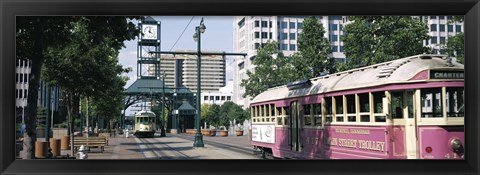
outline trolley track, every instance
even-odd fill
[[[245,154],[254,155],[254,151],[253,146],[251,149],[235,145],[231,144],[221,143],[217,141],[209,140],[205,139],[205,137],[204,136],[203,142],[206,144],[210,145],[223,149],[227,149],[232,150]],[[193,136],[181,135],[180,134],[175,136],[183,139],[189,140],[193,142],[194,141],[194,137]]]
[[[140,146],[145,159],[191,159],[191,157],[179,151],[177,151],[173,148],[166,144],[162,143],[162,140],[159,138],[135,138],[138,139],[137,144],[140,143]]]

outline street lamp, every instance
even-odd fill
[[[173,133],[177,134],[179,132],[178,129],[177,124],[178,124],[177,120],[178,109],[175,108],[177,108],[176,105],[177,104],[176,100],[177,92],[176,94],[176,89],[177,88],[173,89],[173,102],[172,106],[173,112],[173,116],[171,133]]]
[[[161,137],[165,137],[166,136],[165,133],[165,127],[164,116],[165,100],[165,71],[163,71],[162,82],[163,83],[162,88],[162,99],[161,118],[162,122],[161,129]]]
[[[200,91],[201,83],[201,71],[200,73],[201,67],[201,34],[204,33],[206,28],[203,22],[203,18],[202,18],[199,26],[196,27],[195,33],[193,36],[194,39],[197,43],[197,86],[196,105],[196,109],[197,107],[196,114],[196,126],[197,131],[195,135],[194,145],[192,146],[197,147],[204,147],[203,138],[200,129],[200,116],[201,110],[200,105],[201,89]]]

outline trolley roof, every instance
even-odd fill
[[[449,61],[445,55],[433,55],[421,54],[392,61],[354,69],[342,72],[340,72],[310,79],[311,85],[307,88],[303,88],[288,90],[287,85],[271,88],[256,96],[251,102],[252,103],[262,102],[288,98],[311,95],[344,90],[377,86],[387,84],[391,84],[400,83],[408,81],[421,72],[430,69],[464,69],[464,65],[456,62],[455,59],[451,59],[451,64],[447,62]]]
[[[135,116],[146,115],[151,115],[155,116],[155,113],[151,111],[140,111],[136,113]]]

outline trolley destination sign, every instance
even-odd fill
[[[430,79],[464,79],[464,71],[460,70],[430,70]]]

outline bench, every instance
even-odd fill
[[[104,150],[104,147],[108,145],[108,141],[107,137],[74,137],[74,149],[76,150],[82,145],[86,146],[88,149],[89,151],[90,147],[100,147],[101,149],[102,154]]]

